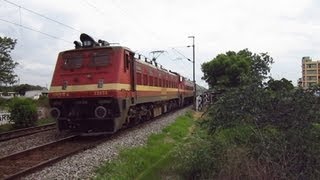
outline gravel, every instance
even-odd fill
[[[41,132],[27,136],[21,137],[6,141],[0,142],[0,158],[8,155],[34,147],[48,143],[53,141],[57,138],[55,138],[56,130],[48,130],[50,131]]]
[[[47,167],[42,170],[29,175],[22,179],[33,179],[31,180],[40,179],[92,179],[95,174],[95,170],[104,163],[111,160],[117,156],[120,149],[124,148],[140,146],[144,145],[146,141],[151,134],[158,133],[165,127],[174,122],[177,117],[183,115],[189,108],[185,108],[174,113],[157,119],[150,123],[146,123],[141,126],[126,130],[121,132],[117,134],[112,138],[103,143],[96,147],[66,158],[56,163],[51,166]]]

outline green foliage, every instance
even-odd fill
[[[227,91],[221,94],[210,108],[204,121],[201,122],[200,136],[196,136],[187,144],[181,147],[179,171],[187,179],[318,179],[320,175],[320,98],[315,94],[320,92],[319,86],[315,86],[305,91],[301,89],[295,89],[288,79],[275,80],[271,79],[267,83],[263,83],[270,70],[269,65],[274,61],[266,54],[253,54],[245,49],[237,53],[230,51],[225,54],[221,54],[211,61],[202,65],[205,79],[211,87],[220,88],[229,87]]]
[[[184,144],[180,146],[175,150],[174,155],[175,163],[173,168],[176,173],[183,179],[207,179],[214,174],[219,162],[216,158],[217,150],[222,149],[217,147],[220,145],[213,146],[212,142],[207,139],[212,138],[198,127],[196,131],[188,139]]]
[[[294,89],[294,87],[291,82],[291,81],[288,80],[284,78],[280,79],[282,80],[278,80],[270,79],[267,83],[268,90],[269,89],[273,91],[290,91]]]
[[[187,135],[189,131],[189,127],[191,126],[193,122],[191,117],[187,116],[182,116],[177,119],[174,123],[164,129],[162,133],[158,134],[154,134],[149,137],[146,145],[141,147],[126,149],[121,151],[118,158],[108,163],[102,167],[97,170],[97,175],[94,179],[160,179],[159,177],[162,175],[159,169],[164,169],[174,161],[171,161],[173,149],[177,147],[184,139]]]
[[[6,86],[1,86],[0,84],[0,92],[16,92],[20,95],[24,96],[26,91],[37,90],[41,90],[45,89],[45,88],[38,85],[21,84],[20,85]]]
[[[16,82],[16,79],[17,75],[15,75],[13,70],[18,64],[18,63],[13,61],[10,55],[11,51],[14,49],[16,42],[16,40],[6,37],[1,37],[0,35],[0,85],[3,84],[12,84]]]
[[[37,105],[37,106],[41,107],[45,107],[50,108],[49,101],[48,97],[46,96],[40,96],[38,100],[36,101]]]
[[[277,93],[271,92],[269,90],[261,88],[255,85],[251,85],[226,93],[215,103],[210,112],[209,127],[209,131],[212,132],[221,127],[228,127],[235,126],[239,124],[248,123],[257,125],[259,127],[271,124],[282,129],[308,127],[311,123],[319,121],[320,114],[318,110],[320,105],[319,103],[319,99],[314,96],[312,92],[304,92],[303,90],[299,89],[295,91],[282,91]]]
[[[261,83],[263,79],[265,79],[270,70],[270,66],[273,62],[273,60],[267,53],[255,54],[252,53],[246,49],[237,52],[229,51],[224,54],[217,55],[214,59],[207,63],[203,63],[201,67],[204,74],[202,78],[208,83],[210,87],[215,88],[236,87],[238,86],[255,82]]]
[[[8,132],[9,131],[14,129],[15,128],[11,125],[13,124],[2,124],[4,125],[0,125],[0,133]]]
[[[246,160],[246,156],[249,151],[245,146],[247,144],[254,133],[252,126],[245,125],[247,126],[240,126],[227,129],[222,129],[215,133],[215,136],[211,136],[198,127],[194,134],[190,138],[188,142],[180,147],[176,152],[177,163],[175,170],[184,179],[229,179],[223,174],[228,174],[236,168],[243,169],[244,172],[248,171],[247,164],[249,160]]]
[[[210,136],[209,140],[215,147],[212,146],[209,153],[215,155],[212,160],[218,163],[217,167],[214,172],[216,178],[254,178],[257,174],[260,178],[283,179],[312,179],[320,176],[319,167],[320,169],[320,133],[318,125],[320,121],[320,99],[314,95],[313,91],[306,92],[301,89],[286,91],[286,89],[291,89],[286,82],[280,81],[275,87],[273,82],[269,82],[270,87],[263,88],[255,84],[243,87],[229,91],[222,95],[211,108],[207,118],[202,125],[208,131]],[[237,157],[232,156],[235,153],[240,155]]]
[[[55,121],[55,119],[51,118],[46,118],[42,119],[38,119],[36,123],[37,126],[39,126],[47,124],[54,123]]]
[[[9,99],[5,99],[0,97],[0,111],[2,109],[6,109],[9,105],[11,100]]]
[[[21,95],[24,96],[26,92],[26,91],[37,90],[43,90],[44,88],[38,85],[34,86],[35,85],[23,84],[19,84],[21,85],[13,86],[13,91],[17,92]]]
[[[34,126],[37,120],[37,109],[35,103],[30,99],[28,99],[14,98],[9,106],[9,111],[11,114],[10,120],[14,122],[14,127],[17,128],[22,128]]]

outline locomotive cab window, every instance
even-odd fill
[[[97,67],[107,66],[108,65],[110,60],[109,61],[109,56],[106,54],[102,54],[94,53],[91,61],[90,66]]]
[[[63,59],[63,63],[62,67],[65,69],[76,69],[81,68],[83,60],[84,59],[80,56],[74,56],[70,57],[66,56]]]

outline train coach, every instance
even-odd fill
[[[193,83],[188,80],[177,73],[165,69],[154,61],[143,59],[128,48],[120,46],[111,46],[108,42],[101,40],[97,42],[92,38],[85,34],[81,34],[80,37],[81,42],[75,41],[75,49],[69,50],[59,53],[56,64],[49,92],[49,101],[51,108],[51,114],[57,121],[58,131],[70,131],[85,134],[112,134],[124,127],[131,126],[143,121],[153,118],[177,108],[193,103]]]

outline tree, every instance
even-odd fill
[[[241,85],[248,84],[254,82],[261,83],[265,79],[267,75],[270,71],[270,66],[273,62],[272,58],[266,53],[254,54],[246,49],[237,52],[229,51],[224,54],[219,54],[212,60],[208,62],[202,64],[201,68],[204,74],[202,78],[208,83],[211,88],[216,87],[220,88],[231,87],[236,87]]]
[[[6,37],[0,37],[0,85],[3,84],[12,84],[16,82],[16,77],[18,76],[14,73],[13,69],[19,64],[16,62],[14,62],[10,54],[13,49],[14,49],[16,42],[16,40]]]
[[[289,91],[294,89],[294,87],[291,82],[291,81],[288,80],[284,78],[280,79],[282,80],[278,80],[270,79],[267,83],[268,87],[267,88],[273,91]]]
[[[21,84],[19,85],[14,87],[14,91],[20,93],[18,94],[24,96],[26,92],[26,91],[31,90],[31,85],[27,84]]]

